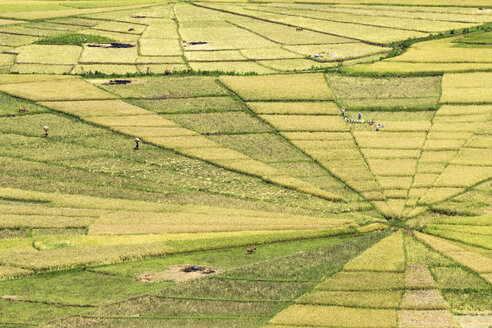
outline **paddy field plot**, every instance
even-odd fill
[[[459,312],[463,304],[457,305],[449,293],[439,290],[443,272],[463,272],[457,276],[457,281],[477,290],[473,291],[478,294],[485,285],[479,285],[480,278],[457,267],[431,267],[432,275],[429,269],[430,261],[425,263],[420,261],[433,258],[435,264],[448,264],[447,260],[436,252],[432,252],[408,234],[396,233],[384,239],[345,265],[343,271],[337,273],[316,287],[313,292],[304,295],[296,300],[296,304],[281,312],[270,321],[271,326],[305,325],[315,322],[319,325],[347,326],[371,326],[360,322],[364,320],[378,323],[374,326],[394,326],[396,320],[413,326],[417,323],[426,324],[445,322],[447,326],[459,326],[450,309]],[[377,250],[379,246],[388,251],[389,243],[399,243],[392,246],[392,251],[400,252],[400,266],[405,267],[404,272],[376,272],[374,268],[389,269],[386,265],[397,253],[385,256],[383,263],[376,258],[381,255]],[[469,300],[466,305],[479,312],[483,305]],[[339,317],[337,313],[351,313],[350,317]],[[407,254],[413,254],[411,258],[402,255],[405,247]],[[371,271],[344,271],[356,268]],[[426,251],[425,257],[414,257],[413,255],[422,254]],[[331,315],[323,318],[322,314],[331,313]],[[363,258],[371,267],[364,265]],[[405,265],[405,258],[411,261]],[[302,314],[294,317],[293,313]],[[473,282],[477,284],[472,287]]]
[[[301,100],[310,101],[333,100],[333,94],[326,84],[322,74],[301,74],[295,76],[295,79],[288,75],[281,75],[242,77],[230,77],[224,76],[219,79],[225,86],[233,90],[245,101],[261,101],[284,100]]]
[[[331,3],[163,3],[126,0],[119,2],[0,3],[0,117],[0,326],[101,327],[360,327],[458,327],[490,321],[492,283],[491,217],[491,98],[490,25],[492,15],[484,0],[439,2],[394,0],[387,4]]]
[[[379,15],[370,15],[366,16],[357,12],[357,10],[350,11],[350,9],[330,8],[320,6],[313,8],[309,5],[299,5],[290,7],[282,6],[273,6],[270,8],[262,5],[262,9],[267,12],[282,13],[288,15],[319,19],[320,20],[339,22],[356,25],[368,25],[382,28],[386,27],[398,30],[410,30],[424,32],[435,32],[470,27],[474,25],[473,23],[456,23],[422,19],[417,20],[412,17],[392,17],[383,13]]]
[[[486,150],[466,149],[454,154],[465,144],[461,139],[452,142],[453,133],[443,134],[445,139],[439,139],[440,129],[454,123],[440,122],[428,123],[434,116],[430,110],[420,110],[408,113],[401,111],[379,112],[363,111],[364,115],[371,115],[380,119],[393,118],[380,133],[344,122],[336,105],[331,101],[333,97],[331,89],[335,89],[335,97],[343,93],[344,88],[341,83],[337,89],[332,87],[343,81],[325,80],[322,75],[302,74],[297,82],[303,83],[307,78],[317,82],[319,89],[292,90],[299,93],[302,103],[288,99],[281,102],[275,101],[277,91],[269,96],[244,104],[227,96],[231,90],[241,95],[241,89],[232,86],[242,79],[254,81],[261,78],[273,86],[285,80],[285,76],[251,77],[221,77],[218,84],[215,78],[206,77],[136,78],[126,85],[110,85],[106,79],[90,80],[97,88],[82,84],[89,89],[98,90],[103,88],[110,92],[101,96],[102,100],[50,101],[55,99],[47,98],[43,105],[86,119],[91,122],[109,127],[116,131],[146,138],[154,144],[179,151],[188,156],[201,158],[223,167],[263,177],[267,181],[280,184],[318,195],[325,195],[309,187],[314,185],[334,194],[347,194],[339,184],[311,178],[303,182],[289,178],[295,172],[279,170],[284,164],[272,166],[275,161],[318,161],[326,170],[321,176],[333,175],[349,188],[354,188],[381,210],[390,215],[405,215],[405,199],[414,194],[398,184],[396,188],[391,186],[381,188],[380,181],[389,182],[384,177],[406,178],[413,179],[416,188],[434,186],[440,192],[429,199],[424,194],[420,205],[434,204],[444,197],[448,198],[481,181],[488,168],[482,168],[465,184],[456,182],[452,185],[446,182],[446,175],[438,180],[448,162],[436,166],[443,161],[452,161],[454,165],[446,171],[452,176],[464,166],[473,165],[480,156],[486,158]],[[412,90],[411,86],[423,83],[427,92],[434,95],[439,89],[439,78],[405,78],[401,81],[395,79],[387,81],[370,78],[368,82],[367,93],[371,87],[388,84],[397,86],[395,90],[405,96],[419,93],[419,89]],[[247,149],[252,142],[266,145],[274,140],[269,155]],[[284,144],[285,151],[296,153],[295,157],[278,157],[275,144]],[[184,113],[158,109],[162,104],[167,108],[183,103],[187,104]],[[202,102],[206,109],[187,114],[186,109]],[[230,99],[223,105],[212,105],[209,110],[204,103],[209,99],[224,101]],[[246,159],[243,154],[253,157],[248,162],[251,168],[241,167],[240,161]],[[135,105],[108,99],[115,97],[114,92]],[[186,89],[186,83],[193,83],[200,87],[195,90]],[[271,139],[274,130],[280,131],[282,138]],[[157,110],[157,116],[139,106]],[[407,204],[418,204],[418,199],[412,198]],[[343,165],[339,163],[342,158],[351,160]],[[437,168],[430,170],[423,169],[431,164]],[[307,157],[298,152],[295,147],[307,153]],[[247,111],[246,106],[253,111],[254,115]],[[74,83],[87,83],[73,79]],[[348,115],[355,115],[354,111],[348,111]],[[233,104],[232,111],[226,109]],[[421,159],[423,166],[417,165]],[[109,111],[103,113],[105,106]]]
[[[281,71],[300,71],[308,69],[330,69],[336,66],[325,62],[337,62],[358,70],[365,70],[366,64],[356,68],[358,61],[367,62],[378,61],[390,52],[389,44],[434,33],[473,28],[489,20],[491,15],[459,12],[437,12],[420,7],[418,12],[422,17],[411,11],[396,11],[387,5],[382,12],[361,6],[343,7],[328,5],[322,6],[311,4],[282,5],[274,4],[225,4],[209,2],[201,4],[179,4],[159,5],[151,2],[144,8],[115,7],[101,8],[86,8],[87,4],[77,8],[54,5],[32,17],[37,7],[27,8],[11,17],[39,20],[31,22],[6,20],[0,29],[0,45],[8,47],[18,47],[38,43],[49,46],[50,50],[45,51],[45,61],[51,63],[60,60],[54,45],[61,44],[82,46],[86,48],[81,57],[73,58],[78,66],[71,70],[58,67],[36,67],[21,65],[5,65],[5,70],[22,73],[34,72],[41,73],[89,74],[97,72],[108,74],[162,73],[167,69],[174,71],[190,70],[265,74]],[[469,52],[468,59],[455,69],[485,68],[491,65],[487,61],[487,48],[481,47],[479,41],[487,42],[487,33],[475,32],[464,37],[460,36],[449,39],[430,41],[429,52],[440,47],[446,49],[448,60],[453,61],[456,57],[453,53]],[[187,52],[191,57],[212,55],[213,61],[207,62],[191,59],[189,65],[177,66],[154,66],[136,67],[132,65],[122,66],[134,61],[134,49],[141,56],[181,56]],[[402,64],[408,58],[417,61],[424,57],[424,64],[436,55],[428,56],[425,49],[415,50],[411,48],[410,52],[384,62],[391,70],[392,60]],[[107,48],[108,42],[123,43],[122,47]],[[103,65],[86,67],[86,63],[99,63]],[[74,41],[82,34],[86,40]],[[450,65],[441,69],[454,69]],[[107,43],[103,47],[97,43]],[[234,51],[236,55],[226,54]]]
[[[385,59],[380,62],[373,64],[349,67],[346,71],[369,72],[374,70],[386,73],[390,72],[395,73],[424,72],[450,72],[489,71],[491,63],[489,54],[490,48],[480,46],[471,44],[466,47],[460,47],[462,41],[466,40],[467,36],[454,37],[427,41],[412,45],[403,55]],[[485,32],[476,32],[469,35],[479,35]]]
[[[439,77],[377,78],[361,78],[336,75],[327,75],[327,79],[330,85],[333,89],[341,105],[351,110],[371,110],[379,111],[386,110],[390,111],[405,110],[410,112],[413,110],[429,110],[437,107],[440,94],[440,86],[441,80]]]
[[[361,40],[374,43],[389,43],[401,39],[423,36],[426,33],[415,31],[405,30],[393,28],[370,26],[357,23],[330,20],[322,17],[323,13],[318,12],[305,13],[302,9],[292,13],[287,10],[272,8],[260,8],[256,5],[228,5],[207,3],[203,5],[212,8],[217,8],[239,14],[245,14],[274,22],[292,26],[302,26],[311,30],[343,37],[354,40]]]

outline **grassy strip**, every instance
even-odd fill
[[[123,302],[117,302],[91,312],[89,316],[101,317],[114,316],[127,316],[134,313],[142,313],[142,316],[151,317],[171,315],[175,317],[212,315],[216,316],[233,315],[244,316],[244,313],[253,311],[258,316],[265,315],[270,316],[284,307],[284,301],[289,303],[294,291],[300,295],[310,284],[295,282],[262,282],[262,288],[251,289],[251,285],[258,285],[258,281],[222,281],[222,279],[207,278],[209,282],[204,282],[198,289],[204,288],[210,291],[206,293],[200,293],[200,299],[196,299],[194,281],[187,282],[170,294],[166,292],[164,297],[146,297],[133,299]],[[40,299],[49,298],[61,299],[65,301],[97,303],[107,293],[115,294],[115,298],[121,298],[120,294],[130,292],[134,294],[137,287],[149,290],[161,289],[164,284],[142,284],[131,281],[127,278],[96,274],[82,271],[71,271],[66,273],[54,273],[36,276],[29,279],[9,282],[2,290],[19,295],[25,293],[30,298]],[[216,254],[222,262],[234,261],[228,265],[236,265],[237,255],[225,256],[222,251]],[[299,243],[277,244],[277,248],[292,252],[298,250]],[[90,287],[94,283],[103,286],[99,293],[93,293]],[[252,290],[246,295],[237,295],[241,285],[248,291]],[[257,253],[252,256],[244,256],[245,259],[256,261],[261,253]],[[369,242],[377,236],[366,235],[359,238]],[[320,244],[314,241],[306,241],[306,246],[313,247]],[[271,251],[275,249],[267,246],[260,248],[270,255]],[[230,290],[230,297],[224,300],[224,290]],[[37,286],[35,294],[28,294],[33,285]],[[73,286],[80,286],[81,290],[73,293]],[[276,301],[272,301],[271,293],[278,296]],[[258,294],[259,290],[265,295],[263,300]],[[204,253],[205,257],[210,257],[212,253]],[[114,288],[116,292],[109,292]],[[118,285],[123,283],[124,287]]]
[[[273,324],[278,324],[306,326],[325,326],[329,322],[330,326],[341,327],[360,327],[365,326],[369,323],[372,324],[368,327],[392,327],[396,326],[396,310],[378,309],[367,309],[327,306],[295,305],[283,311],[269,322]]]
[[[438,218],[437,220],[433,220],[432,223],[435,224],[467,226],[488,226],[492,225],[492,215],[488,214],[490,215],[477,216],[455,217],[448,217]]]
[[[423,327],[421,326],[430,327],[443,327],[456,328],[461,327],[456,320],[450,312],[445,310],[402,310],[398,312],[398,319],[399,327]]]
[[[354,227],[321,231],[306,231],[264,234],[247,233],[236,234],[232,237],[225,237],[213,239],[199,239],[163,241],[150,241],[133,244],[105,244],[95,247],[89,243],[83,243],[76,247],[62,248],[68,246],[66,240],[71,238],[74,242],[78,238],[82,242],[86,239],[95,240],[86,236],[63,236],[61,243],[55,242],[52,248],[39,252],[20,253],[20,252],[0,254],[0,263],[11,264],[40,271],[57,270],[99,264],[107,264],[139,259],[146,257],[152,257],[173,254],[179,254],[205,250],[215,250],[234,247],[254,245],[260,245],[284,241],[323,238],[345,234],[356,234]],[[107,238],[99,239],[103,243]]]
[[[462,291],[473,290],[490,290],[492,287],[479,276],[472,272],[466,271],[465,269],[458,267],[432,267],[431,271],[436,280],[438,285],[441,289]]]
[[[252,256],[244,256],[244,247],[226,249],[213,251],[193,252],[194,253],[168,256],[157,258],[146,259],[138,261],[121,263],[107,266],[92,268],[89,270],[103,273],[133,277],[148,272],[160,272],[172,265],[191,263],[197,263],[201,265],[206,265],[224,270],[233,269],[238,266],[243,265],[248,269],[248,265],[256,266],[252,263],[262,262],[264,261],[271,263],[275,258],[288,256],[300,251],[309,252],[315,249],[332,249],[333,245],[349,240],[345,238],[334,237],[326,239],[316,239],[285,242],[263,245],[257,248],[256,253]],[[373,238],[368,236],[355,237],[356,241],[362,238]]]
[[[352,238],[333,240],[334,244],[309,251],[304,251],[293,255],[278,259],[274,259],[229,271],[226,275],[227,277],[249,279],[284,279],[293,280],[304,279],[316,281],[321,281],[340,269],[347,262],[347,258],[352,257],[371,245],[379,241],[383,234],[378,233],[360,236]]]
[[[492,262],[490,258],[486,256],[473,252],[467,250],[463,248],[446,241],[440,238],[417,232],[415,233],[418,238],[423,241],[440,252],[448,256],[458,263],[473,270],[477,272],[482,273],[492,272]]]
[[[104,36],[90,35],[81,34],[75,33],[71,33],[73,34],[68,34],[49,38],[45,38],[34,42],[35,44],[52,45],[77,45],[81,46],[88,43],[105,43],[118,42],[115,40]]]
[[[137,315],[142,318],[158,315],[170,315],[178,317],[190,315],[216,315],[240,316],[244,318],[249,315],[270,317],[292,302],[296,298],[312,288],[316,283],[300,281],[313,277],[312,270],[297,270],[296,275],[296,281],[287,282],[269,281],[264,280],[265,275],[259,274],[256,279],[243,280],[235,279],[224,279],[236,272],[249,271],[252,267],[260,268],[264,272],[270,272],[267,268],[277,268],[287,266],[292,268],[296,262],[299,268],[305,265],[299,265],[299,259],[305,258],[306,264],[312,258],[326,254],[319,262],[324,262],[329,272],[332,266],[339,267],[363,248],[381,238],[381,234],[372,234],[349,239],[335,239],[327,240],[328,244],[321,248],[309,249],[323,243],[312,241],[286,243],[258,248],[257,253],[249,256],[239,256],[232,251],[209,253],[203,253],[204,258],[212,258],[216,255],[217,259],[211,261],[217,263],[221,262],[230,266],[244,261],[237,261],[243,258],[257,263],[226,272],[224,276],[213,277],[209,276],[202,279],[187,281],[161,291],[155,296],[144,296],[104,306],[87,314],[91,316],[120,316]],[[319,279],[326,274],[324,270],[317,270],[315,276]],[[261,261],[263,257],[272,255],[276,258]],[[281,250],[288,251],[293,255],[283,256]],[[298,254],[300,248],[305,251]],[[303,247],[302,243],[310,247]],[[346,244],[353,244],[348,248]],[[345,250],[340,252],[341,247]]]
[[[404,288],[404,276],[402,273],[388,272],[340,272],[316,287],[317,290],[336,291],[358,291],[399,290]]]
[[[41,303],[13,302],[12,301],[0,300],[0,306],[2,310],[0,317],[0,324],[9,327],[19,327],[34,326],[57,317],[62,317],[79,313],[87,309],[82,308],[61,306],[62,305],[52,305]]]
[[[315,305],[327,305],[362,308],[385,309],[397,308],[400,302],[402,293],[401,291],[365,291],[361,292],[355,291],[316,291],[302,296],[296,300],[296,304]]]
[[[401,231],[393,234],[372,247],[350,262],[344,267],[345,270],[354,271],[388,271],[403,272],[405,263],[403,247],[403,235]]]
[[[460,35],[464,35],[470,33],[478,31],[492,31],[492,23],[486,23],[479,26],[460,29],[456,29],[436,34],[431,34],[425,37],[419,38],[411,38],[404,41],[391,43],[390,45],[392,49],[386,57],[381,57],[382,60],[399,56],[403,54],[413,45],[420,42],[438,39],[443,39]],[[376,71],[363,71],[349,67],[345,68],[338,68],[339,71],[351,76],[356,76],[379,77],[383,75],[386,77],[416,76],[437,76],[443,73],[435,70],[427,71],[390,72],[386,71],[382,72]],[[469,69],[470,72],[476,71],[480,71],[480,69]]]
[[[195,327],[199,328],[220,327],[240,328],[245,326],[253,327],[257,327],[266,323],[267,319],[262,317],[252,318],[247,317],[230,319],[223,318],[223,319],[208,318],[192,319],[194,318],[184,319],[167,319],[139,317],[129,318],[98,318],[74,316],[72,317],[64,318],[62,323],[58,323],[61,327],[87,327],[88,323],[96,327],[123,327],[128,328],[151,327]]]
[[[444,309],[448,309],[449,305],[445,302],[439,290],[407,290],[404,295],[400,306],[402,309],[435,310]]]
[[[150,284],[145,284],[139,283],[129,278],[104,275],[78,270],[75,270],[66,272],[45,274],[32,276],[21,279],[2,281],[0,284],[2,291],[5,295],[12,295],[21,300],[51,303],[62,305],[79,306],[92,306],[104,303],[110,300],[120,299],[147,292],[170,285],[169,282]]]
[[[470,245],[492,250],[492,246],[490,242],[491,236],[490,234],[477,234],[465,232],[451,231],[445,229],[441,229],[439,225],[432,225],[422,229],[425,233],[460,242]]]
[[[479,26],[460,29],[455,29],[448,31],[443,32],[436,34],[431,34],[428,36],[421,38],[413,38],[406,40],[402,42],[396,42],[391,44],[392,50],[384,59],[395,57],[402,55],[412,45],[420,42],[438,39],[443,39],[460,35],[465,35],[473,32],[480,31],[492,31],[492,23],[486,23]]]
[[[453,313],[458,314],[470,314],[479,315],[482,313],[489,313],[492,308],[492,301],[490,296],[491,290],[454,290],[446,289],[442,291],[443,296],[450,306]]]

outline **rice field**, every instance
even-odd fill
[[[1,29],[0,45],[10,47],[20,47],[20,58],[29,58],[29,47],[37,47],[32,43],[41,43],[45,48],[43,61],[50,63],[43,68],[11,63],[4,68],[9,71],[26,73],[31,70],[41,73],[89,74],[98,72],[107,74],[146,73],[162,73],[167,69],[173,71],[197,70],[264,74],[282,71],[300,71],[314,68],[331,69],[335,66],[322,63],[337,62],[352,66],[360,60],[373,61],[384,57],[391,51],[389,44],[416,37],[424,37],[434,33],[471,28],[488,21],[488,15],[475,15],[468,13],[420,11],[419,13],[430,17],[416,17],[413,11],[388,11],[391,7],[380,13],[364,8],[341,8],[333,6],[314,8],[313,4],[302,4],[291,7],[274,5],[205,3],[198,6],[186,4],[172,5],[157,5],[149,0],[150,8],[133,8],[124,2],[122,6],[103,8],[92,8],[94,4],[85,4],[80,8],[49,6],[50,10],[42,10],[33,16],[39,6],[10,9],[3,16],[18,19],[38,19],[32,22],[6,20]],[[451,61],[460,53],[469,51],[469,63],[488,64],[487,48],[474,47],[478,36],[462,37],[432,41],[425,47],[410,51],[403,56],[391,59],[402,63],[407,57],[411,60],[432,60],[433,49],[445,48]],[[73,52],[82,51],[82,56],[71,56],[69,61],[72,66],[63,70],[56,66],[63,56],[58,56],[60,44],[68,32],[83,35],[87,38],[83,44],[73,45]],[[190,61],[178,66],[144,66],[135,64],[144,57],[157,56],[184,56]],[[97,46],[97,42],[119,42],[129,45],[124,47]],[[291,28],[297,26],[306,28],[298,31]],[[468,47],[457,48],[453,46],[463,44]],[[125,1],[133,5],[135,1]]]
[[[491,287],[476,273],[469,273],[435,251],[428,248],[408,234],[396,233],[376,244],[367,251],[345,265],[344,270],[360,263],[361,258],[373,259],[372,265],[378,262],[382,264],[381,269],[386,266],[376,258],[381,254],[375,251],[379,248],[404,251],[408,255],[401,257],[405,268],[404,273],[396,272],[378,272],[366,266],[360,267],[370,271],[340,271],[319,285],[312,292],[298,298],[295,304],[282,311],[269,322],[272,327],[316,325],[344,327],[355,326],[370,326],[361,322],[369,319],[371,323],[376,322],[375,326],[394,326],[396,319],[401,326],[411,326],[433,324],[459,327],[457,317],[452,314],[479,314],[487,305],[479,300]],[[459,302],[456,294],[467,289],[467,301]],[[340,313],[350,313],[350,316],[339,316]],[[398,245],[386,244],[398,240]],[[331,314],[322,319],[324,314]],[[456,279],[451,282],[446,279]]]
[[[323,74],[299,74],[294,77],[287,75],[281,75],[242,77],[234,77],[222,76],[219,80],[227,87],[232,90],[245,101],[267,101],[280,100],[311,101],[334,100],[333,95],[325,81]]]
[[[491,218],[492,204],[491,104],[492,70],[490,39],[491,10],[484,0],[449,1],[393,0],[382,3],[339,0],[332,3],[283,2],[259,3],[208,1],[188,3],[164,3],[153,0],[98,1],[0,2],[0,218],[0,326],[25,327],[313,327],[475,327],[490,322],[492,282]]]

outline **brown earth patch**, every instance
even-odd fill
[[[183,281],[191,279],[195,279],[203,277],[208,275],[217,273],[219,271],[214,268],[206,266],[184,265],[177,265],[169,267],[166,271],[158,272],[148,272],[138,276],[134,279],[138,282],[146,283],[150,283],[164,281]],[[194,271],[193,269],[189,269],[193,267],[197,267],[201,270]]]

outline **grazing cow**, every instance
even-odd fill
[[[170,75],[171,73],[172,72],[168,69],[166,69],[163,74],[166,75]]]
[[[246,249],[246,254],[252,254],[256,251],[256,247],[251,247]]]
[[[27,113],[30,111],[24,107],[18,107],[19,114],[20,113]]]
[[[130,32],[131,31],[135,31],[135,29],[133,28],[129,28],[128,31]]]
[[[303,31],[303,28],[299,26],[297,28],[296,26],[296,31]]]

